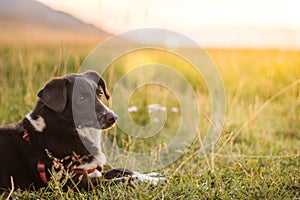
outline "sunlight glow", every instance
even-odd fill
[[[282,38],[282,34],[288,35],[288,38],[292,37],[291,44],[296,42],[300,44],[300,42],[296,37],[295,31],[300,31],[300,15],[298,11],[300,2],[296,0],[229,0],[225,1],[221,0],[192,0],[188,1],[178,0],[165,0],[161,1],[157,0],[150,1],[144,0],[68,0],[37,0],[46,4],[55,9],[65,11],[83,20],[107,31],[115,34],[139,28],[153,27],[154,28],[165,28],[181,32],[194,37],[200,32],[204,35],[210,35],[212,30],[215,32],[222,32],[234,38],[236,34],[241,35],[241,30],[252,31],[256,38],[256,31],[268,31],[264,34],[268,35],[272,31],[281,31],[278,33]],[[262,41],[269,36],[263,36]],[[240,37],[245,38],[244,32]],[[275,39],[276,41],[282,39]]]
[[[267,0],[263,1],[256,0],[252,1],[242,0],[231,0],[227,1],[217,0],[192,0],[187,2],[180,0],[168,0],[160,1],[156,0],[152,1],[134,0],[121,1],[121,0],[38,0],[56,9],[66,11],[88,22],[101,27],[109,27],[112,32],[125,31],[129,29],[153,26],[163,28],[189,29],[193,30],[201,28],[221,26],[223,27],[227,26],[234,27],[277,28],[300,29],[300,15],[298,11],[299,5],[299,1],[295,0],[276,0],[271,1]]]

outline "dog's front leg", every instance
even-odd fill
[[[101,173],[103,178],[106,179],[112,180],[111,179],[126,177],[134,175],[133,174],[133,172],[129,170],[121,168],[115,168],[117,169],[113,169],[106,171],[105,171]]]
[[[118,169],[107,170],[109,171],[102,172],[102,177],[106,180],[110,181],[117,184],[122,183],[127,183],[130,181],[131,184],[142,182],[150,183],[154,185],[162,184],[166,183],[167,180],[166,177],[159,173],[153,172],[145,174],[128,170],[127,169],[117,168]]]
[[[98,185],[112,185],[125,184],[129,183],[132,177],[133,173],[134,172],[124,169],[119,168],[121,169],[114,169],[102,172],[100,172],[97,170],[91,174],[75,175],[72,179],[68,185],[68,187],[70,187],[74,189],[74,187],[77,187],[80,191],[80,189],[84,189],[88,191],[93,189]]]

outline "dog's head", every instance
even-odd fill
[[[96,72],[92,71],[80,74],[73,74],[62,77],[53,79],[46,84],[43,89],[39,90],[38,96],[43,104],[54,113],[56,117],[63,118],[66,120],[73,121],[76,128],[92,128],[104,130],[112,127],[115,123],[117,118],[116,114],[101,102],[101,97],[103,93],[107,100],[110,97],[106,87],[106,84],[103,78]]]

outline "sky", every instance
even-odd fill
[[[140,28],[164,28],[183,33],[201,43],[207,42],[213,45],[233,45],[234,42],[237,45],[259,45],[259,43],[266,43],[263,45],[283,45],[300,47],[300,40],[298,36],[300,32],[300,0],[150,0],[50,0],[37,0],[55,9],[67,12],[83,20],[107,31],[116,34]]]

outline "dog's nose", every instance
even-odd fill
[[[107,122],[112,123],[113,123],[117,120],[118,116],[119,115],[114,114],[116,113],[110,112],[106,114],[106,118]]]

